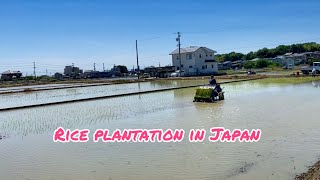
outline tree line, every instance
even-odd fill
[[[280,45],[275,48],[267,49],[269,48],[263,48],[258,50],[254,52],[252,51],[246,54],[236,52],[232,52],[225,54],[217,54],[216,56],[216,60],[220,62],[230,61],[243,60],[251,60],[257,58],[273,58],[279,55],[282,55],[286,53],[298,53],[309,52],[320,51],[320,44],[319,44],[315,42],[309,42],[307,43],[296,44],[288,45]]]

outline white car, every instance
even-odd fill
[[[184,71],[182,70],[180,74],[180,70],[178,70],[176,71],[169,76],[172,77],[180,77],[184,76]]]

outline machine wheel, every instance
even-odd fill
[[[308,75],[309,75],[309,71],[302,71],[303,74]]]
[[[219,93],[219,100],[224,100],[224,94],[223,93]]]

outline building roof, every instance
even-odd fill
[[[190,46],[191,47],[181,48],[180,47],[180,51],[181,55],[183,53],[191,53],[196,51],[201,48],[207,52],[215,53],[217,52],[213,50],[206,47]],[[179,49],[177,48],[176,50],[170,53],[170,55],[178,54],[179,53]]]
[[[296,57],[303,56],[306,54],[304,53],[297,53],[289,55],[292,57]]]
[[[248,61],[252,61],[252,62],[260,60],[260,58],[255,58],[251,60]]]
[[[13,71],[7,70],[9,71],[6,71],[0,74],[5,75],[8,74],[6,75],[11,74],[23,74],[19,71]]]

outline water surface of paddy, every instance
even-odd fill
[[[193,103],[194,88],[92,101],[4,112],[0,113],[0,171],[1,179],[130,179],[153,179],[157,180],[172,179],[289,179],[306,170],[308,165],[313,163],[319,155],[320,145],[317,140],[320,136],[319,90],[316,82],[297,85],[284,85],[266,84],[256,81],[223,85],[226,94],[226,101],[208,104],[202,103]],[[72,129],[79,129],[88,128],[92,131],[98,128],[118,129],[141,128],[149,129],[153,128],[172,129],[181,128],[187,130],[194,128],[203,128],[208,130],[212,127],[223,127],[231,129],[262,129],[262,137],[258,143],[214,143],[207,141],[200,143],[192,143],[185,141],[178,143],[101,143],[52,143],[52,132],[59,126]],[[14,99],[19,102],[19,98]],[[162,86],[157,84],[153,86]]]

